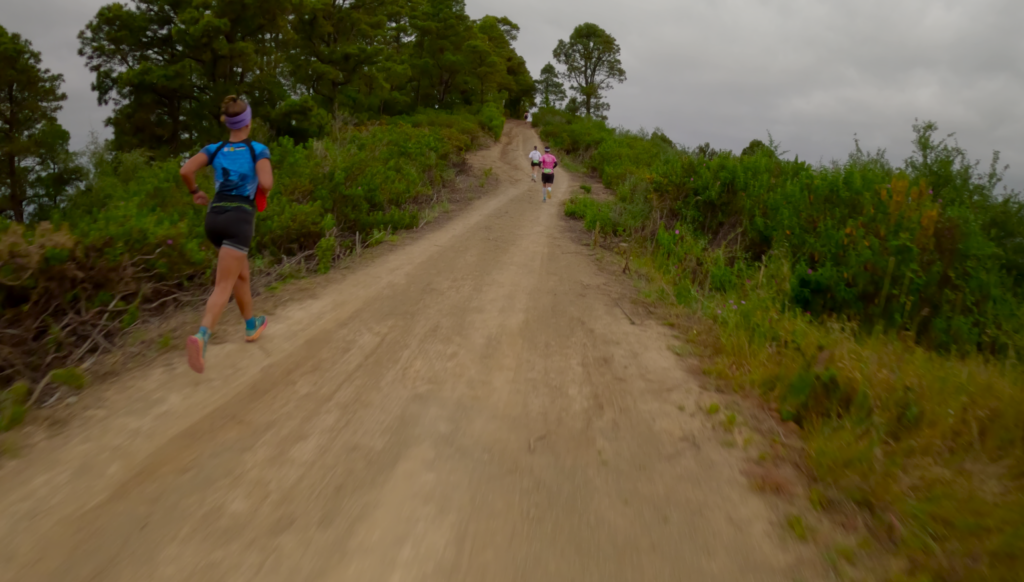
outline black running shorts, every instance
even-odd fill
[[[212,206],[207,213],[205,223],[205,232],[209,241],[218,249],[224,246],[247,254],[251,245],[254,234],[255,211],[243,206]]]
[[[553,184],[554,180],[554,174],[553,172],[551,173],[542,173],[542,183],[545,184]]]
[[[531,166],[538,167],[541,165],[540,161],[532,161],[531,164]]]

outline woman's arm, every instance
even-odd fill
[[[259,186],[264,192],[268,193],[272,190],[273,184],[273,173],[271,163],[269,159],[260,159],[256,165],[256,172]]]
[[[195,175],[199,170],[208,164],[208,158],[205,153],[200,152],[188,160],[182,167],[179,172],[182,179],[189,191],[193,195],[193,199],[196,204],[206,205],[209,201],[208,196],[197,187]]]

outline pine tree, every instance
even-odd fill
[[[604,100],[604,93],[611,89],[614,83],[623,83],[626,79],[626,74],[622,66],[620,58],[621,50],[615,38],[596,24],[584,23],[575,28],[568,41],[560,40],[553,52],[556,62],[566,67],[562,77],[570,83],[570,88],[579,99],[582,109],[587,116],[605,118],[610,107]]]
[[[564,85],[559,78],[559,74],[554,65],[549,62],[542,68],[540,77],[537,82],[537,94],[543,107],[559,107],[562,102],[566,100],[567,96]]]
[[[385,59],[387,50],[385,43],[390,33],[389,24],[405,14],[408,3],[391,0],[353,0],[347,3],[334,0],[297,0],[293,16],[290,21],[291,40],[288,57],[291,80],[301,92],[309,94],[325,110],[332,112],[338,109],[349,111],[373,107],[367,101],[372,101],[374,93],[368,88],[387,84],[378,67]]]
[[[41,67],[41,57],[28,40],[0,26],[0,214],[22,223],[31,216],[45,218],[49,208],[59,203],[66,186],[77,178],[76,167],[68,149],[69,134],[57,123],[56,116],[66,98],[61,89],[64,77]]]

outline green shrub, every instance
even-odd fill
[[[15,384],[6,390],[0,393],[0,432],[6,432],[19,425],[24,419],[27,402],[29,398],[29,386],[23,382]]]
[[[807,529],[801,516],[794,514],[787,517],[787,525],[793,534],[798,540],[805,541],[809,539],[809,535]]]
[[[566,202],[565,211],[566,216],[582,219],[586,229],[593,230],[601,225],[606,232],[616,229],[616,222],[613,218],[611,212],[614,204],[598,202],[588,196],[573,196]]]
[[[76,368],[65,368],[52,371],[50,374],[50,380],[51,382],[77,390],[84,388],[86,381],[86,377],[80,369]]]
[[[482,124],[491,134],[495,140],[500,140],[504,128],[505,116],[497,105],[493,103],[487,103],[482,108],[480,116]]]
[[[317,268],[317,272],[321,274],[326,274],[332,268],[337,246],[337,242],[335,238],[331,236],[324,236],[316,246]]]
[[[614,130],[609,129],[604,121],[587,118],[572,117],[557,110],[549,108],[543,108],[534,115],[533,124],[541,127],[540,135],[550,146],[570,154],[578,155],[585,158],[610,137],[614,135]]]

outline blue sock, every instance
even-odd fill
[[[204,341],[208,341],[210,336],[210,332],[208,328],[204,326],[201,326],[198,334]]]
[[[251,330],[255,330],[256,328],[256,318],[255,316],[246,320],[245,321],[246,329]]]

